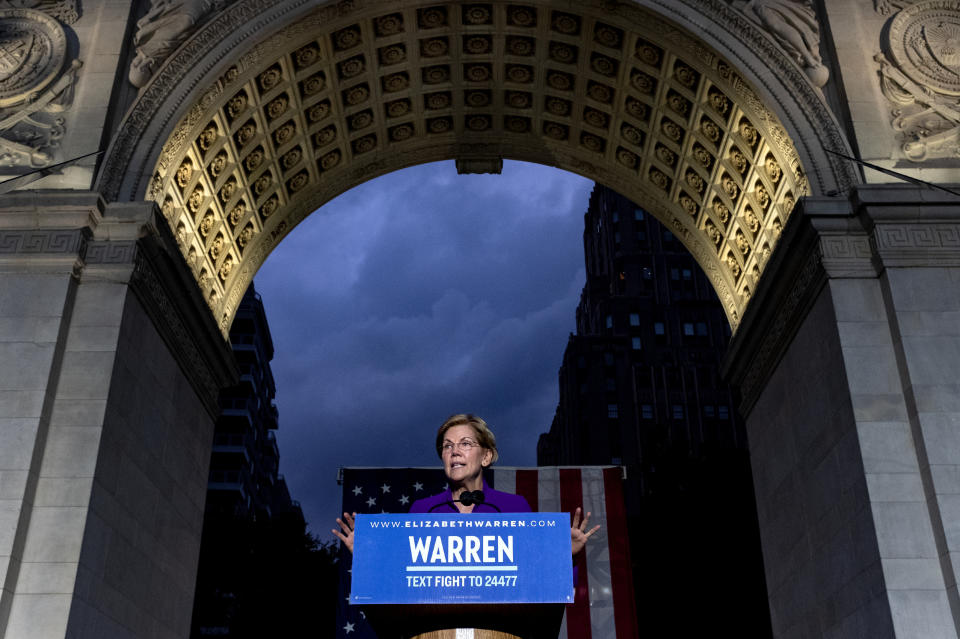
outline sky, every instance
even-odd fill
[[[437,427],[452,413],[472,412],[486,419],[497,438],[501,466],[534,466],[538,435],[548,430],[558,402],[558,372],[569,333],[575,330],[575,311],[585,278],[582,238],[583,220],[593,182],[573,174],[538,165],[505,161],[502,175],[457,175],[453,161],[415,166],[366,182],[321,207],[294,229],[271,254],[254,279],[262,298],[276,349],[272,367],[278,391],[280,468],[294,499],[300,501],[310,531],[326,541],[341,503],[336,471],[343,466],[440,466],[433,444]]]

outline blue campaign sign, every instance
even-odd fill
[[[493,603],[571,603],[574,597],[569,513],[531,513],[471,514],[408,514],[356,515],[350,603],[356,604]]]

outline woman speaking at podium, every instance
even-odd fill
[[[448,488],[445,492],[415,501],[411,506],[409,513],[531,512],[531,508],[524,497],[491,489],[483,477],[483,470],[497,461],[498,455],[495,436],[483,419],[471,414],[456,414],[446,419],[437,432],[436,449],[441,460],[448,482]],[[585,545],[589,537],[599,529],[599,524],[588,530],[589,512],[581,519],[582,510],[579,506],[574,513],[571,531],[572,554],[577,554]],[[353,547],[354,516],[343,512],[343,518],[336,520],[340,530],[334,528],[333,532],[352,553]]]

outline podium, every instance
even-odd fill
[[[557,639],[566,603],[572,603],[574,597],[568,513],[532,513],[470,514],[357,515],[355,530],[350,604],[360,606],[379,639]]]
[[[380,639],[556,639],[561,625],[564,609],[564,604],[421,604],[402,605],[368,605],[363,607],[367,619]]]

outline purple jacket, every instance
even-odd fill
[[[494,504],[503,512],[507,513],[511,512],[516,513],[533,512],[525,498],[521,496],[491,489],[484,478],[482,490],[487,504]],[[415,501],[410,508],[409,513],[428,513],[432,507],[441,504],[432,512],[440,514],[459,513],[454,504],[443,504],[453,500],[452,491],[448,488],[445,492]],[[474,508],[474,513],[484,512],[497,513],[496,509],[479,503]]]

